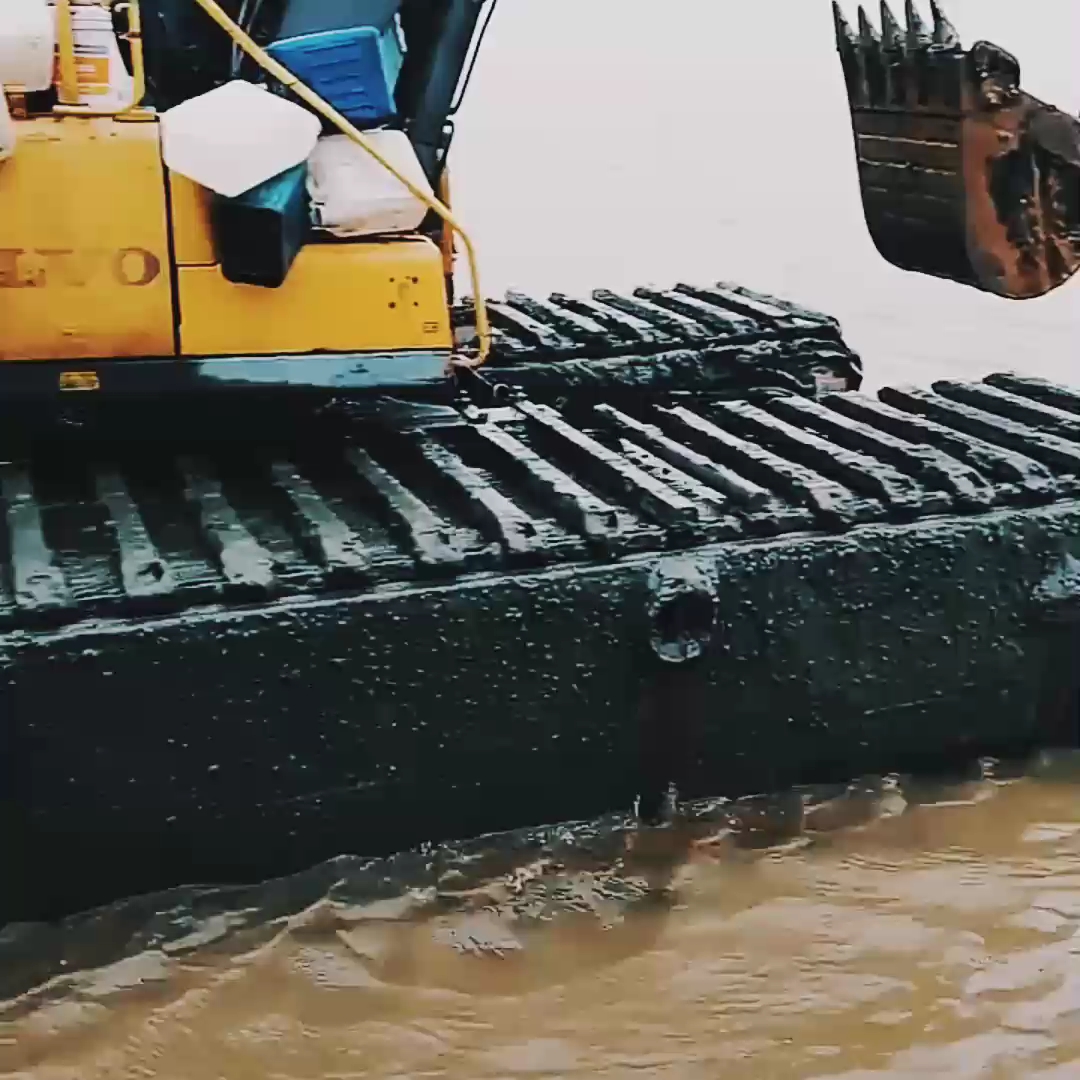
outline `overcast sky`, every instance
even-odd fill
[[[478,241],[489,295],[513,286],[540,292],[731,278],[826,310],[841,319],[850,342],[863,355],[872,384],[1019,369],[1080,381],[1065,357],[1080,357],[1080,275],[1047,298],[1011,302],[894,269],[876,255],[862,217],[849,119],[827,0],[500,0],[459,123],[452,163],[454,204]],[[966,45],[986,37],[1019,56],[1025,90],[1075,114],[1080,111],[1080,0],[946,0],[947,9]]]

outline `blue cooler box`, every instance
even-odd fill
[[[284,0],[284,9],[276,34],[276,39],[283,40],[320,32],[363,26],[384,28],[390,24],[401,7],[402,0]]]
[[[386,26],[359,26],[307,34],[277,41],[266,50],[282,64],[358,127],[372,127],[393,119],[396,112],[394,90],[404,57],[395,21],[391,20]]]

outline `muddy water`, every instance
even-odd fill
[[[754,807],[696,806],[669,828],[645,835],[616,820],[369,865],[347,858],[294,879],[236,892],[187,892],[132,902],[58,928],[11,927],[0,938],[0,1076],[42,1080],[178,1080],[567,1077],[792,1080],[941,1077],[1080,1078],[1080,771],[1058,756],[1014,783],[904,784],[905,799],[826,793]],[[1071,380],[1080,328],[1080,282],[1038,301],[1015,305],[897,271],[876,258],[862,222],[844,97],[825,0],[760,0],[739,5],[687,0],[502,0],[458,126],[454,198],[482,251],[488,292],[515,286],[535,291],[731,278],[833,312],[864,359],[870,385],[1014,369]],[[1074,112],[1080,107],[1080,6],[1072,0],[951,0],[953,18],[966,38],[990,37],[1019,54],[1030,91]]]
[[[38,1080],[261,1078],[550,1078],[834,1078],[1066,1078],[1080,1075],[1080,765],[1056,754],[1017,780],[998,767],[946,784],[902,780],[893,790],[807,791],[783,800],[683,807],[672,822],[645,834],[618,820],[516,836],[372,865],[344,859],[299,877],[232,894],[187,892],[131,903],[57,930],[12,927],[0,949],[5,1006],[0,1013],[0,1075]]]

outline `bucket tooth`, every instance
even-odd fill
[[[866,13],[865,9],[861,5],[858,9],[858,17],[861,57],[869,104],[876,106],[886,104],[889,96],[889,80],[882,50],[882,40]]]
[[[934,24],[933,31],[933,41],[935,45],[950,49],[958,49],[962,46],[959,35],[950,21],[945,14],[938,0],[929,0]]]
[[[882,48],[886,78],[886,92],[889,105],[904,105],[908,98],[910,86],[913,82],[907,55],[905,34],[886,0],[881,0]]]
[[[845,18],[840,7],[834,0],[833,11],[837,49],[840,55],[849,101],[854,105],[863,105],[868,102],[869,94],[867,82],[865,57],[858,37]]]
[[[885,0],[881,0],[882,41],[885,48],[892,51],[903,52],[905,45],[904,34],[892,11]]]
[[[925,24],[913,0],[906,0],[905,7],[905,13],[907,25],[907,45],[910,50],[923,49],[932,44],[932,37]]]
[[[837,46],[842,53],[849,48],[854,48],[858,43],[858,39],[852,28],[846,19],[839,4],[834,0],[832,6]]]
[[[858,22],[860,43],[863,47],[872,49],[880,46],[881,40],[875,28],[871,22],[863,6],[858,6]]]

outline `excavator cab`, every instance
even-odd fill
[[[982,40],[967,49],[937,0],[931,0],[932,26],[923,19],[913,0],[907,0],[903,27],[883,0],[879,29],[860,6],[854,28],[835,1],[833,5],[836,38],[847,88],[865,217],[874,244],[885,259],[902,269],[942,277],[1008,298],[1021,299],[1042,295],[1065,283],[1080,267],[1080,122],[1022,90],[1019,60],[998,46]]]

